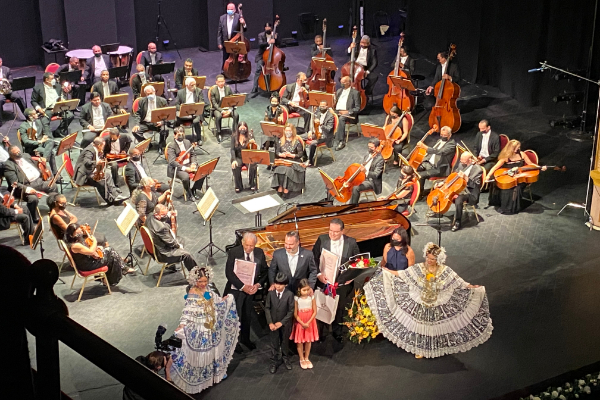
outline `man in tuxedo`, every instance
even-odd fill
[[[366,178],[362,184],[352,187],[352,196],[349,204],[358,204],[360,197],[360,191],[372,189],[376,194],[380,194],[382,190],[382,177],[384,164],[384,160],[380,152],[376,151],[380,145],[379,139],[375,138],[371,138],[368,143],[368,148],[369,154],[364,157],[363,163],[367,163],[365,165],[361,165],[360,170],[365,173]]]
[[[277,34],[273,34],[271,25],[268,21],[265,25],[265,31],[258,34],[258,43],[259,47],[257,53],[255,57],[255,71],[254,82],[253,87],[251,93],[258,93],[258,80],[261,73],[264,65],[263,56],[264,52],[272,45],[279,46],[279,39]]]
[[[206,112],[207,105],[202,90],[196,87],[196,80],[191,77],[185,79],[185,87],[179,90],[176,97],[177,115],[177,124],[179,125],[184,121],[188,121],[192,120],[193,132],[190,140],[193,142],[198,142],[199,145],[202,145],[202,125],[204,113],[191,118],[191,117],[182,116],[179,112],[182,104],[191,103],[204,103]]]
[[[456,149],[456,145],[455,140],[451,139],[452,135],[451,128],[447,126],[443,126],[440,131],[440,138],[434,146],[430,147],[421,142],[417,143],[417,147],[426,149],[426,155],[424,160],[417,170],[421,177],[420,182],[421,193],[423,193],[425,181],[430,177],[445,177],[450,174],[452,166],[452,161],[454,157]]]
[[[119,90],[117,84],[113,81],[109,80],[109,71],[104,69],[101,73],[101,79],[92,86],[92,92],[96,92],[100,94],[101,101],[104,101],[104,98],[111,95],[118,94]]]
[[[478,124],[479,130],[475,137],[474,154],[477,158],[476,163],[483,166],[486,171],[490,171],[492,167],[496,164],[499,154],[501,150],[500,145],[500,138],[498,134],[492,131],[489,121],[484,119]]]
[[[79,105],[82,106],[85,102],[86,94],[89,87],[87,83],[89,77],[88,74],[89,72],[86,67],[82,72],[81,79],[77,82],[71,82],[72,86],[72,92],[74,97],[79,99],[80,101]],[[79,59],[76,57],[72,57],[69,59],[69,63],[61,65],[61,66],[57,71],[57,75],[66,72],[70,72],[79,70]],[[63,79],[60,77],[60,83],[63,84]]]
[[[343,76],[340,81],[343,88],[337,90],[336,95],[336,102],[335,109],[339,115],[339,121],[334,138],[338,141],[337,151],[342,150],[345,146],[345,126],[346,122],[353,123],[358,123],[358,114],[360,110],[361,102],[360,93],[355,89],[351,87],[351,81],[349,76]]]
[[[235,12],[236,8],[234,3],[227,3],[226,14],[221,15],[218,27],[217,40],[218,48],[222,50],[223,56],[222,68],[229,55],[226,51],[224,42],[230,40],[239,30],[241,26],[246,33],[247,28],[246,23],[244,18],[240,18],[239,14]]]
[[[333,110],[327,107],[327,102],[323,100],[319,103],[319,107],[315,115],[315,119],[319,121],[320,124],[318,128],[320,132],[320,138],[316,140],[316,133],[311,132],[307,135],[310,142],[309,148],[308,165],[313,167],[314,163],[314,158],[316,151],[318,145],[324,143],[329,147],[333,147],[334,135],[333,129],[335,119]]]
[[[153,217],[146,218],[145,226],[149,229],[156,251],[157,260],[162,263],[174,264],[182,262],[185,267],[188,271],[192,270],[197,264],[192,255],[187,250],[183,249],[183,244],[181,244],[170,229],[170,225],[166,222],[169,220],[167,206],[158,203],[154,209]]]
[[[311,61],[313,57],[322,57],[323,41],[323,37],[320,35],[315,35],[314,42],[311,46]],[[306,74],[309,78],[313,72],[310,63]],[[333,57],[333,53],[331,48],[329,48],[324,52],[331,57]],[[335,72],[332,73],[335,74]]]
[[[0,126],[2,126],[2,118],[1,116],[4,104],[8,100],[17,104],[23,114],[26,107],[25,103],[18,93],[14,93],[12,90],[4,94],[0,94]],[[3,66],[2,58],[0,58],[0,81],[5,79],[12,83],[12,73],[9,67]]]
[[[377,75],[373,73],[378,64],[378,59],[376,50],[371,44],[370,36],[365,35],[361,38],[358,48],[355,42],[351,43],[347,51],[350,56],[354,53],[355,62],[363,66],[365,74],[365,78],[367,82],[364,87],[366,95],[372,94],[373,89],[378,79]]]
[[[415,60],[410,56],[408,54],[405,46],[401,46],[400,49],[400,69],[408,73],[412,76],[414,74],[415,66]]]
[[[24,114],[27,120],[20,124],[18,131],[20,135],[22,147],[24,152],[32,156],[36,156],[36,153],[48,160],[49,166],[53,174],[57,171],[53,149],[59,145],[49,138],[50,133],[50,129],[49,125],[46,121],[38,119],[38,113],[32,108],[27,108]]]
[[[307,96],[308,90],[306,87],[307,78],[305,72],[300,72],[296,74],[296,82],[286,85],[281,98],[281,104],[287,107],[290,113],[296,113],[300,114],[304,121],[303,129],[307,133],[310,129],[310,124],[311,114],[298,107],[302,99]]]
[[[475,205],[479,202],[480,191],[482,182],[483,168],[475,163],[476,159],[470,152],[463,152],[460,158],[460,162],[454,167],[453,172],[457,172],[459,176],[467,180],[467,187],[454,199],[455,211],[454,224],[451,230],[454,232],[461,229],[461,223],[463,211],[463,204],[465,201],[470,205]]]
[[[137,189],[142,178],[151,177],[148,170],[146,170],[143,164],[141,152],[138,148],[134,147],[129,150],[129,161],[125,167],[124,176],[125,174],[125,182],[131,194],[136,189]],[[169,185],[165,183],[161,183],[157,190],[158,192],[163,193],[169,189]]]
[[[156,43],[150,42],[147,47],[147,51],[142,52],[141,59],[141,64],[145,67],[147,75],[151,77],[155,81],[162,81],[164,80],[162,76],[153,74],[152,70],[151,65],[159,64],[163,63],[163,57],[161,53],[157,51]]]
[[[88,77],[88,84],[91,85],[101,80],[102,71],[107,70],[114,67],[108,55],[103,55],[100,46],[96,45],[91,48],[92,49],[94,56],[86,60],[86,65]]]
[[[82,132],[83,137],[81,143],[81,148],[86,148],[100,133],[103,129],[108,118],[113,115],[110,105],[101,101],[101,95],[97,92],[93,92],[90,98],[90,102],[85,104],[81,109],[79,121],[83,130],[89,130],[89,132]]]
[[[120,134],[118,128],[114,127],[109,129],[109,136],[104,138],[105,145],[103,150],[104,158],[106,158],[108,154],[127,154],[131,145],[132,140],[129,136]],[[118,193],[122,193],[118,187],[118,162],[113,162],[109,164],[113,181]]]
[[[199,76],[198,72],[193,66],[193,59],[189,58],[185,60],[183,67],[176,70],[175,75],[175,88],[179,90],[183,88],[185,83],[184,84],[185,77],[192,76]]]
[[[149,77],[147,77],[144,66],[141,64],[136,64],[136,73],[132,76],[131,81],[131,87],[134,100],[139,97],[141,93],[141,89],[144,84],[150,81]]]
[[[112,178],[110,169],[105,169],[105,178],[98,181],[93,179],[96,166],[102,163],[100,156],[104,150],[105,142],[103,138],[97,137],[92,143],[82,150],[76,162],[73,180],[78,185],[87,185],[95,187],[102,198],[106,201],[108,206],[120,204],[122,199],[118,196],[117,189]]]
[[[56,80],[54,74],[47,72],[43,74],[43,83],[37,84],[33,89],[31,96],[31,103],[38,113],[41,114],[48,124],[53,116],[58,116],[61,120],[58,128],[53,133],[54,137],[63,137],[68,135],[68,128],[74,117],[73,113],[70,110],[65,113],[53,114],[53,109],[56,103],[60,101],[63,94],[63,90],[61,86]]]
[[[174,129],[174,134],[175,140],[167,146],[167,153],[166,158],[168,162],[167,176],[172,179],[175,177],[181,180],[183,187],[187,194],[188,199],[191,201],[198,200],[198,197],[195,192],[202,187],[205,178],[202,178],[196,181],[191,184],[190,173],[193,173],[197,167],[196,156],[193,149],[189,151],[189,157],[185,159],[182,163],[177,162],[176,157],[183,151],[189,150],[192,146],[191,142],[185,138],[185,133],[183,127],[178,127]],[[177,172],[175,175],[175,169]]]
[[[216,86],[213,86],[209,92],[210,102],[211,100],[211,106],[215,120],[215,125],[218,137],[218,142],[222,142],[222,136],[221,132],[222,128],[222,119],[229,117],[233,118],[232,131],[233,132],[237,131],[239,116],[236,110],[230,109],[225,110],[220,106],[222,98],[233,94],[229,85],[225,85],[225,77],[222,75],[217,75],[216,80]]]
[[[253,303],[254,295],[257,291],[266,286],[268,279],[266,259],[265,255],[262,249],[256,247],[257,238],[252,232],[244,232],[242,239],[242,245],[233,248],[229,250],[225,270],[227,281],[224,292],[225,297],[229,292],[234,296],[237,312],[241,322],[240,339],[240,343],[252,350],[257,347],[250,340],[251,315],[254,314]],[[252,285],[244,284],[236,274],[234,268],[236,260],[243,260],[255,263],[256,265],[254,276],[254,280]]]
[[[23,245],[29,245],[30,243],[29,236],[33,234],[35,226],[32,220],[28,208],[22,208],[15,203],[11,207],[7,207],[0,203],[0,231],[9,229],[12,222],[16,222],[20,224],[23,234]]]
[[[144,90],[146,97],[141,97],[138,103],[138,110],[133,112],[133,117],[135,125],[132,129],[133,136],[139,141],[143,141],[151,135],[146,136],[146,133],[151,131],[160,132],[159,148],[158,151],[162,155],[168,134],[168,130],[162,131],[162,121],[155,122],[151,122],[151,112],[153,110],[167,106],[167,102],[165,98],[156,96],[154,86],[147,86]]]
[[[330,221],[328,234],[324,234],[319,236],[313,247],[313,252],[316,264],[321,272],[320,260],[323,249],[330,251],[339,257],[341,265],[347,262],[352,257],[360,253],[359,248],[355,239],[347,236],[344,232],[345,224],[340,218],[335,218]],[[340,342],[343,340],[341,323],[346,312],[345,310],[353,295],[353,286],[348,282],[338,287],[337,294],[340,298],[338,304],[334,321],[331,325],[334,338]],[[318,281],[317,286],[323,288],[327,283],[332,284],[336,282],[329,282],[323,273],[319,272],[317,276]],[[318,335],[323,339],[325,335]]]
[[[8,152],[10,157],[5,164],[4,175],[10,188],[16,182],[16,186],[14,194],[15,198],[25,199],[27,202],[27,207],[34,223],[39,222],[39,217],[37,209],[39,203],[38,192],[47,193],[56,192],[56,186],[50,187],[48,181],[44,181],[35,161],[27,154],[23,154],[18,146],[10,146]]]
[[[310,287],[314,289],[317,278],[317,268],[315,263],[314,256],[310,251],[300,247],[300,239],[297,231],[291,231],[286,234],[284,242],[284,249],[278,249],[273,253],[273,257],[268,271],[270,286],[269,290],[274,290],[275,277],[279,271],[287,276],[289,280],[288,288],[292,293],[296,293],[298,282],[302,279],[306,278],[308,280]]]
[[[436,93],[434,93],[435,85],[443,79],[446,79],[451,82],[459,83],[460,79],[460,73],[456,61],[449,63],[448,56],[449,58],[448,52],[445,51],[438,53],[437,58],[438,64],[431,85],[427,88],[425,93],[426,97],[424,104],[426,109],[431,109],[435,104],[435,99]]]

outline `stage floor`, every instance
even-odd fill
[[[544,165],[567,165],[567,172],[544,172],[532,189],[536,201],[516,216],[501,215],[487,205],[487,193],[482,194],[478,211],[480,222],[471,213],[463,229],[455,233],[444,228],[441,241],[448,254],[447,262],[465,281],[486,286],[495,331],[488,342],[466,353],[429,360],[415,358],[381,337],[367,345],[346,344],[331,357],[326,354],[331,342],[314,345],[311,359],[315,369],[301,371],[297,357],[292,358],[294,370],[279,369],[273,376],[268,372],[269,342],[262,321],[254,322],[252,335],[259,349],[234,358],[225,381],[197,396],[206,399],[229,399],[241,397],[252,399],[355,399],[380,398],[425,399],[484,399],[494,397],[599,360],[600,309],[598,234],[586,229],[581,211],[569,209],[557,216],[559,209],[569,201],[584,202],[591,144],[569,141],[561,128],[551,128],[538,108],[525,108],[496,89],[464,82],[459,102],[464,126],[454,138],[472,146],[479,120],[487,118],[495,131],[523,141],[522,149],[534,149]],[[158,270],[153,261],[148,275],[126,276],[109,297],[101,285],[91,283],[78,304],[77,299],[80,280],[70,289],[73,272],[67,265],[60,274],[67,284],[57,283],[54,290],[67,304],[72,318],[132,357],[152,352],[156,326],[166,324],[170,331],[178,325],[186,287],[181,273],[166,273],[160,288],[155,288]],[[207,130],[204,147],[211,155],[198,157],[202,161],[222,157],[209,183],[221,200],[219,209],[227,214],[213,217],[214,242],[222,248],[234,241],[234,230],[255,225],[253,215],[242,215],[229,200],[251,192],[234,193],[229,164],[230,141],[219,144]],[[74,399],[120,399],[122,385],[61,344],[61,373],[63,390]],[[122,256],[129,248],[114,222],[122,208],[98,208],[94,196],[81,195],[81,206],[68,208],[82,221],[92,224],[99,220],[98,230]],[[192,203],[176,202],[180,223],[179,232],[186,240],[186,247],[202,263],[206,258],[195,253],[208,243],[208,226],[204,226]],[[373,105],[360,118],[361,122],[383,124],[382,96],[387,90],[385,79],[396,52],[396,40],[377,43],[380,63],[377,72],[380,76]],[[335,153],[335,163],[325,155],[318,164],[332,177],[342,174],[349,164],[365,156],[368,140],[353,133],[345,150]],[[438,238],[435,228],[424,226],[427,207],[422,201],[411,218],[414,228],[412,246],[421,262],[423,245]],[[202,53],[194,49],[182,49],[183,60],[189,56],[211,85],[219,70],[220,52]],[[290,198],[289,202],[311,202],[325,198],[324,186],[316,168],[307,171],[305,194]],[[269,99],[259,95],[239,110],[241,117],[257,132]],[[309,60],[308,44],[285,49],[290,82],[297,71],[305,71]],[[217,287],[223,290],[225,256],[221,252],[211,259]],[[411,142],[416,143],[427,129],[427,113],[417,112]],[[49,233],[44,244],[45,256],[58,262],[62,261],[55,240]],[[384,194],[390,193],[398,177],[398,168],[388,168],[384,176]],[[150,168],[155,179],[166,180],[166,162],[161,158]],[[339,40],[332,43],[338,67],[345,61],[344,50],[348,42]],[[0,232],[0,244],[18,246],[15,231]],[[417,72],[428,76],[435,64],[421,58],[417,63]],[[260,190],[270,187],[270,172],[260,167]],[[40,252],[17,246],[32,261],[40,258]],[[41,69],[29,68],[15,71],[15,77],[34,72],[41,78]],[[182,63],[175,51],[168,51],[164,58]],[[250,92],[251,81],[238,85],[240,92]],[[150,164],[157,158],[155,150],[145,157]],[[263,214],[263,222],[275,215],[274,209]],[[11,140],[16,143],[16,125],[9,133]],[[31,354],[35,364],[34,338],[31,340]],[[5,134],[11,122],[7,121],[0,130]],[[75,192],[65,188],[69,201]],[[76,121],[70,129],[80,129]],[[140,261],[146,267],[148,256]],[[138,236],[136,246],[142,245]]]

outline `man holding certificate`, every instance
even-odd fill
[[[356,240],[344,234],[344,223],[340,218],[335,218],[330,221],[328,234],[320,235],[317,240],[313,248],[313,254],[319,269],[317,287],[323,289],[327,283],[334,285],[339,266],[347,262],[352,257],[360,253]],[[336,293],[340,298],[337,304],[337,308],[334,321],[332,325],[332,330],[334,338],[339,342],[343,342],[342,329],[342,325],[345,308],[351,300],[353,294],[352,285],[348,284],[343,284],[337,288]],[[326,337],[320,331],[320,338]]]
[[[273,257],[268,271],[270,286],[269,290],[275,290],[275,278],[278,272],[282,272],[289,279],[289,283],[287,287],[292,293],[296,293],[298,284],[300,280],[305,278],[308,280],[310,287],[314,289],[317,278],[317,268],[314,259],[314,255],[308,250],[300,247],[300,239],[298,231],[291,231],[286,234],[284,241],[284,248],[277,249],[273,254]]]
[[[241,343],[250,350],[256,349],[256,345],[250,341],[250,335],[251,317],[253,313],[253,304],[254,294],[260,289],[266,286],[268,278],[268,268],[265,255],[262,249],[256,247],[257,238],[252,232],[244,232],[242,239],[242,245],[234,247],[229,251],[225,269],[227,279],[227,283],[224,292],[224,296],[231,293],[235,300],[237,311],[241,324],[239,344]],[[241,348],[236,347],[236,352],[241,352]]]

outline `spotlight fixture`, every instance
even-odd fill
[[[170,42],[169,40],[163,40],[162,42],[164,47],[167,48],[169,46]]]

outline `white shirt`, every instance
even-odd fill
[[[222,88],[218,87],[217,86],[219,93],[221,101],[225,95],[225,87]]]
[[[141,179],[146,178],[147,176],[142,164],[141,161],[132,161],[134,165],[141,177]]]
[[[142,83],[143,84],[147,83],[146,82],[145,72],[144,74],[139,74],[138,72],[138,75]]]
[[[146,122],[151,122],[151,114],[152,110],[156,109],[156,99],[154,100],[148,100],[148,104],[146,116],[144,120]]]
[[[150,53],[149,51],[149,55],[151,60],[151,64],[156,64],[156,53]]]
[[[186,99],[185,103],[195,103],[194,100],[194,92],[187,89],[186,90]]]
[[[59,97],[54,87],[44,84],[44,88],[46,97],[46,108],[49,109],[53,108],[57,101]]]
[[[0,69],[0,79],[4,78],[3,77],[3,72],[1,67]]]
[[[405,68],[409,67],[405,65],[406,62],[408,58],[408,54],[407,56],[401,57],[400,58],[400,63],[404,65],[404,69]]]
[[[95,61],[95,65],[94,76],[99,78],[101,75],[102,71],[107,69],[103,57],[96,58],[94,55]]]
[[[290,253],[286,251],[287,256],[288,260],[288,264],[291,272],[292,277],[294,276],[297,268],[299,253],[299,248],[296,254],[290,254]]]
[[[471,170],[473,166],[473,164],[470,165],[463,171],[465,176],[468,178]]]
[[[5,162],[8,160],[9,156],[8,152],[0,145],[0,162]]]
[[[229,40],[232,36],[232,26],[233,28],[234,15],[229,16],[228,14],[227,16],[227,26],[228,38]]]
[[[280,299],[281,299],[283,292],[282,290],[281,292],[276,290],[276,294],[279,300]]]
[[[433,149],[440,150],[447,142],[440,139],[434,146]],[[436,161],[436,154],[431,154],[431,158],[430,156],[429,162],[431,165],[435,165]]]
[[[33,182],[34,181],[40,177],[40,174],[38,170],[32,165],[28,162],[21,158],[21,159],[17,160],[16,162],[18,166],[22,169],[26,176],[29,182]]]
[[[186,151],[187,150],[185,147],[184,141],[178,142],[180,141],[175,140],[175,142],[179,148],[180,152],[182,151]],[[188,156],[183,162],[183,165],[189,164],[190,162],[190,160]]]
[[[370,159],[365,166],[365,175],[367,175],[369,173],[374,157]]]
[[[445,73],[446,74],[447,65],[448,65],[446,60],[446,63],[442,64],[441,63],[442,69],[442,77]]]
[[[300,85],[296,84],[296,86],[294,94],[291,100],[292,102],[299,103],[300,99],[300,93],[302,88]]]
[[[358,58],[357,56],[356,62],[366,67],[367,63],[367,55],[368,49],[366,48],[360,48],[358,54]]]
[[[113,154],[120,154],[121,151],[120,146],[120,140],[118,139],[113,142],[113,141],[110,142],[111,148],[110,153]]]
[[[324,120],[327,115],[328,109],[326,112],[322,112],[319,120],[320,121],[320,125],[323,125],[324,121]]]
[[[103,92],[103,96],[106,97],[110,96],[110,91],[108,82],[102,82]]]
[[[105,123],[102,111],[102,107],[100,106],[97,107],[92,105],[92,126],[96,129],[101,129],[103,128]]]
[[[481,157],[485,158],[489,157],[489,152],[488,147],[489,139],[491,135],[491,129],[486,133],[482,133],[482,139],[481,148],[479,154]]]
[[[339,99],[337,101],[336,106],[336,110],[347,110],[347,101],[351,88],[350,86],[349,88],[345,89],[343,89]]]
[[[333,241],[335,240],[331,240],[330,251],[335,254],[341,259],[343,251],[344,240],[343,239],[343,235],[342,235],[339,240]]]

